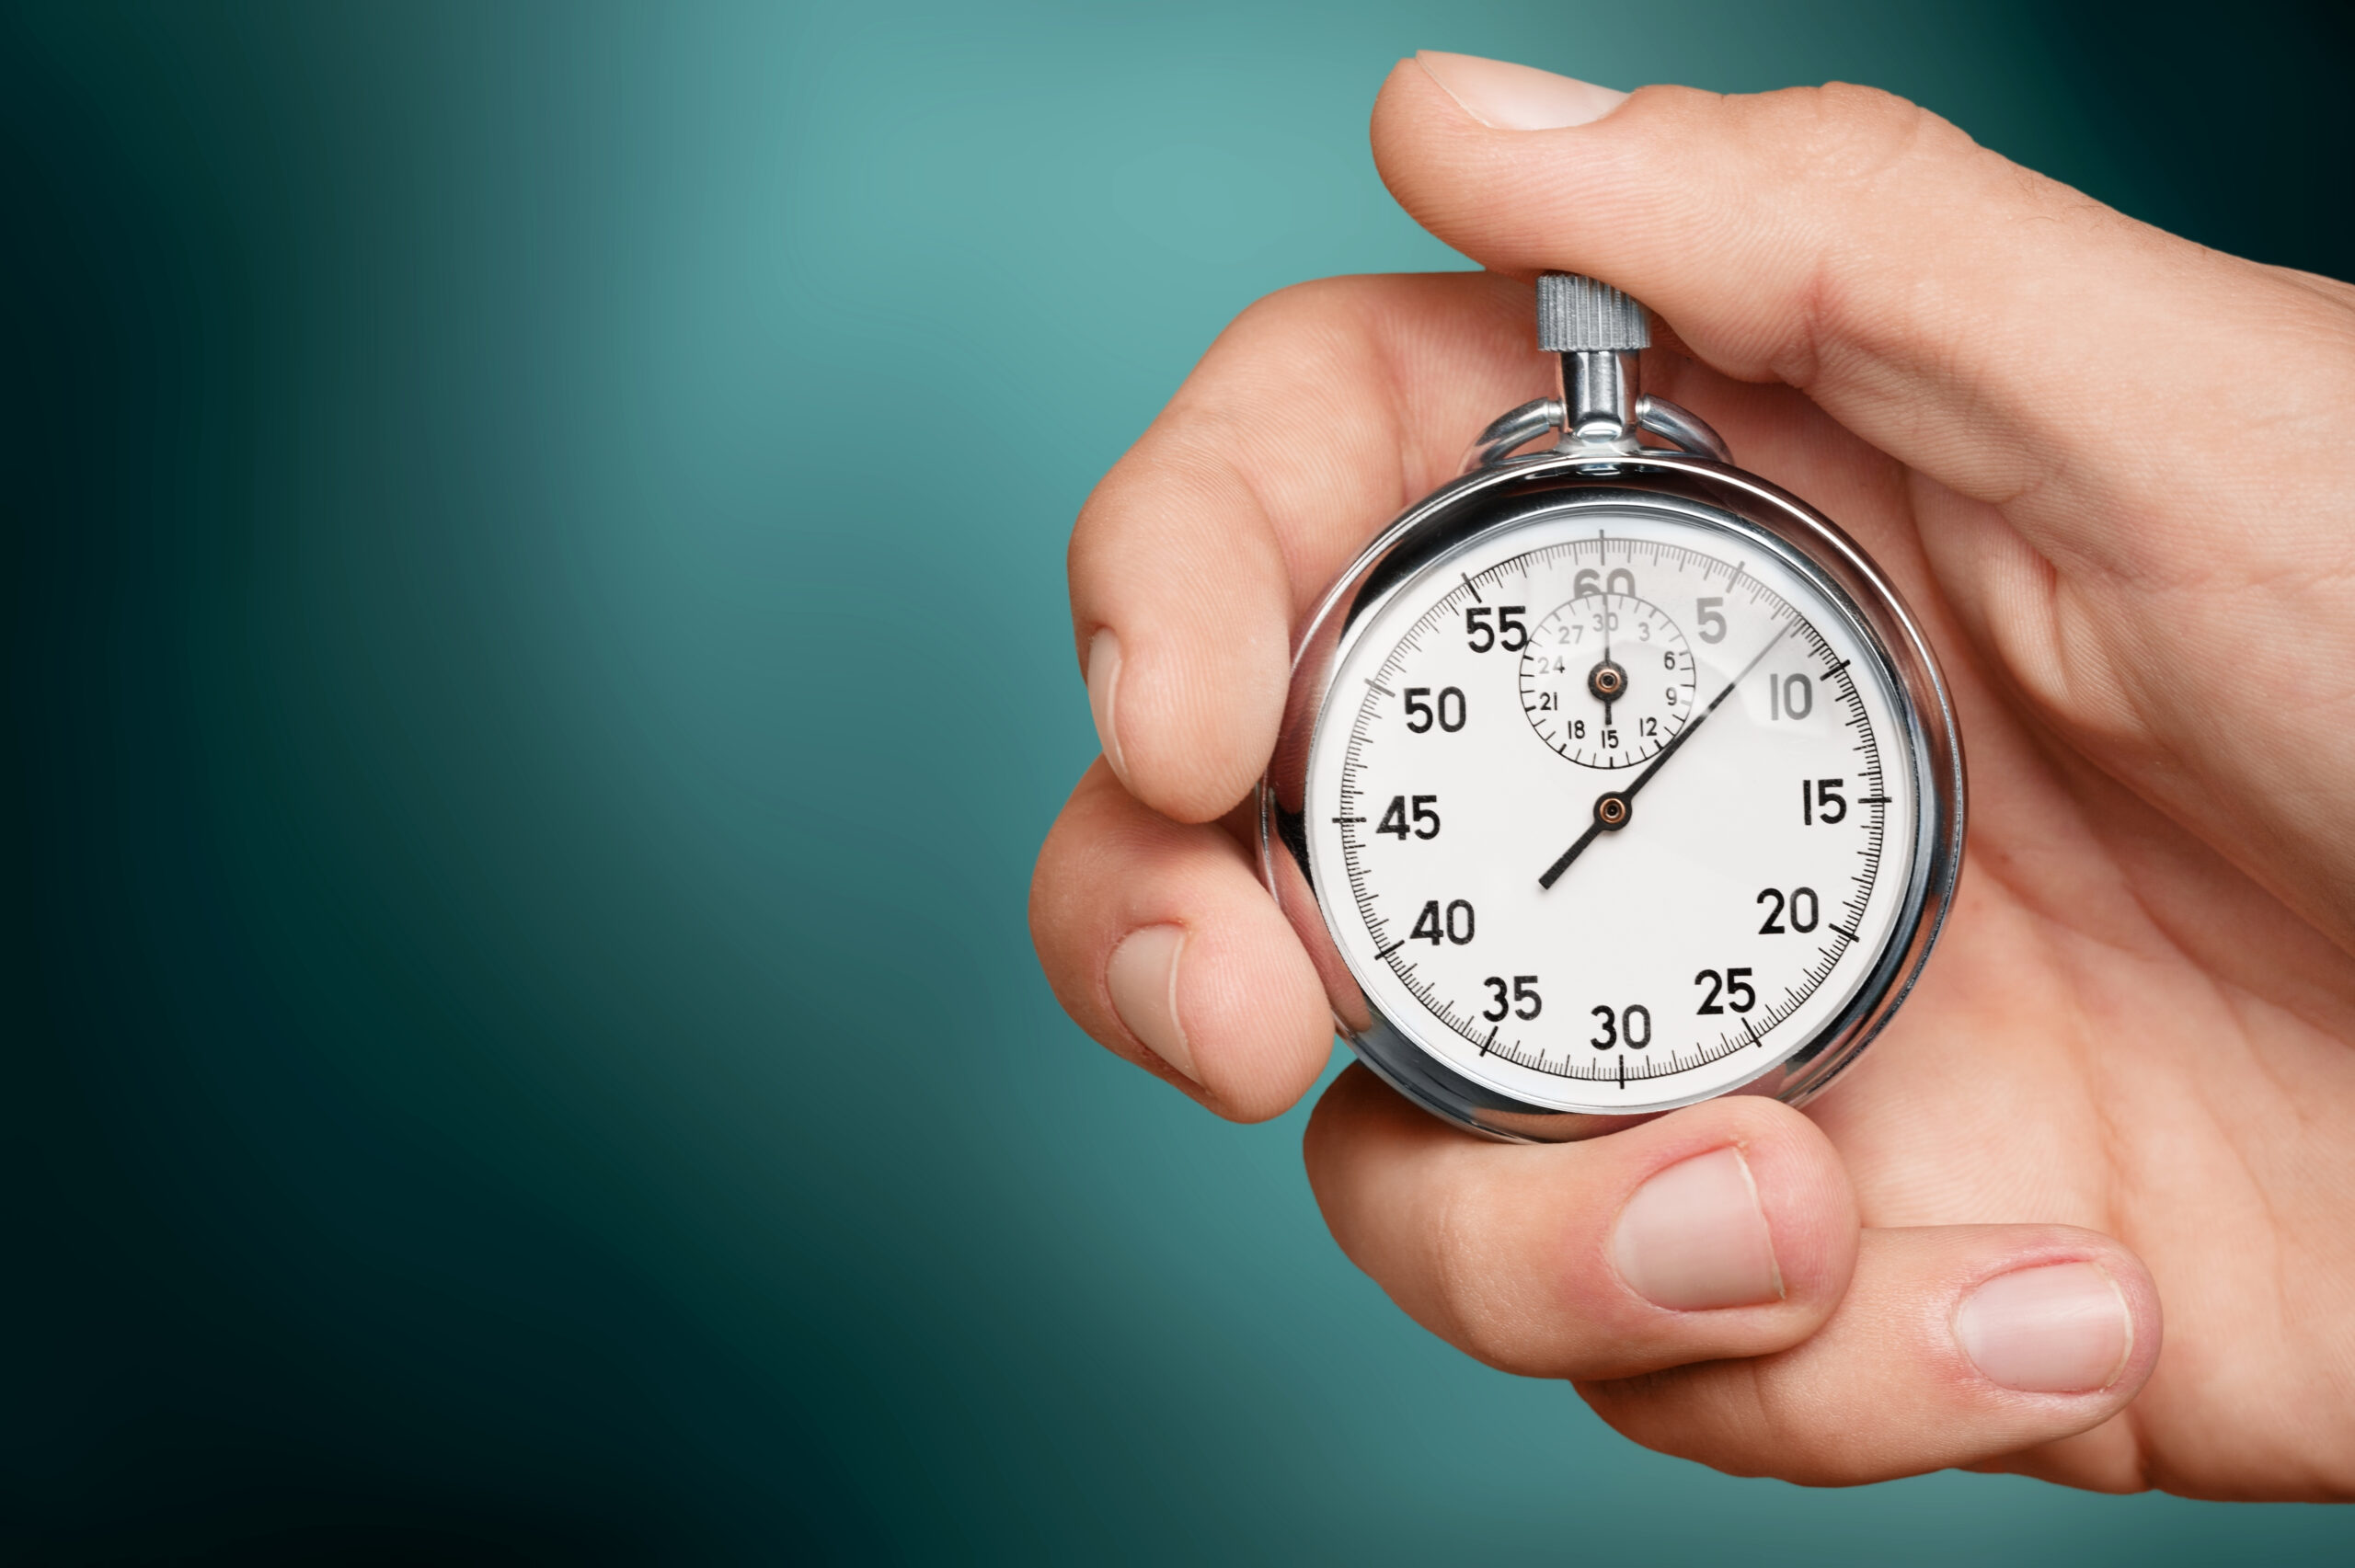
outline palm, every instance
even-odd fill
[[[1908,1008],[1848,1082],[1812,1110],[1848,1162],[1867,1226],[2046,1220],[2114,1234],[2150,1265],[2166,1302],[2168,1351],[2136,1404],[2103,1428],[2020,1457],[2005,1467],[2083,1483],[2115,1485],[2128,1478],[2197,1493],[2272,1492],[2301,1472],[2337,1491],[2355,1470],[2344,1376],[2315,1378],[2347,1327],[2348,1204],[2355,1166],[2341,1129],[2355,1105],[2355,1020],[2340,999],[2355,992],[2355,962],[2199,840],[2154,809],[2000,692],[1970,643],[1949,633],[1939,640],[1963,716],[1970,763],[1971,830],[1966,875],[1944,944]],[[1914,519],[1896,509],[1855,521],[1860,533],[1911,530]],[[2335,1440],[2275,1452],[2277,1435],[2319,1424]]]
[[[2189,838],[2081,765],[2037,751],[2019,723],[1957,670],[1970,718],[1974,819],[1968,872],[1944,946],[1905,1013],[1846,1082],[1812,1110],[1848,1162],[1867,1226],[2044,1221],[2079,1225],[2117,1236],[2150,1265],[2166,1303],[2167,1348],[2152,1380],[2126,1413],[2090,1433],[2019,1456],[2004,1467],[2087,1485],[2152,1483],[2199,1494],[2272,1493],[2303,1471],[2327,1490],[2344,1490],[2355,1450],[2344,1432],[2345,1377],[2314,1377],[2347,1325],[2330,1280],[2346,1278],[2349,1155],[2338,1134],[2349,1104],[2346,1054],[2311,1000],[2349,981],[2348,960]],[[2279,1453],[2269,1441],[2286,1428],[2314,1433],[2318,1422],[2333,1439]]]

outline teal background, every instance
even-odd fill
[[[1563,1388],[1492,1374],[1419,1333],[1329,1243],[1297,1170],[1299,1120],[1229,1127],[1087,1045],[1051,1001],[1022,921],[1029,859],[1093,744],[1063,607],[1062,549],[1074,509],[1226,318],[1260,292],[1319,273],[1462,266],[1390,206],[1363,146],[1370,98],[1392,59],[1420,45],[1511,56],[1621,86],[1665,78],[1730,89],[1862,78],[1929,102],[1996,147],[2211,244],[2350,276],[2345,12],[2060,5],[1413,0],[1142,6],[913,0],[893,6],[14,6],[0,13],[7,721],[0,1135],[7,1266],[0,1316],[0,1561],[726,1563],[811,1560],[2188,1562],[2355,1551],[2355,1514],[2082,1496],[2009,1479],[1944,1475],[1838,1494],[1718,1477],[1617,1440]]]

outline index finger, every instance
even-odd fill
[[[1208,821],[1238,803],[1267,764],[1283,709],[1293,624],[1379,524],[1452,475],[1465,443],[1498,412],[1545,392],[1551,369],[1529,340],[1527,286],[1484,273],[1331,279],[1282,291],[1253,305],[1221,336],[1150,429],[1099,485],[1080,515],[1068,556],[1075,636],[1105,755],[1127,788],[1143,802],[1179,821]]]

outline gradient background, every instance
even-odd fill
[[[2355,1513],[2081,1496],[2016,1480],[1946,1475],[1837,1494],[1721,1478],[1617,1440],[1563,1388],[1486,1371],[1412,1328],[1327,1240],[1296,1165],[1298,1123],[1228,1127],[1090,1047],[1055,1009],[1028,951],[1022,901],[1034,847],[1094,745],[1065,622],[1061,556],[1075,507],[1226,318],[1258,293],[1318,273],[1463,266],[1390,206],[1362,140],[1372,93],[1395,56],[1421,45],[1515,57],[1623,86],[1664,78],[1735,90],[1845,76],[1925,100],[2001,150],[2221,247],[2355,275],[2345,9],[2147,5],[1370,0],[1137,6],[911,1],[888,6],[10,6],[0,18],[7,716],[0,1107],[7,1268],[0,1305],[0,1560],[28,1562],[742,1563],[813,1558],[1114,1561],[2165,1562],[2355,1553]]]

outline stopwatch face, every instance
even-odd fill
[[[1921,927],[1943,908],[1935,838],[1954,824],[1909,674],[1849,591],[1790,540],[1735,513],[1684,499],[1596,486],[1523,502],[1384,582],[1369,578],[1325,660],[1293,832],[1359,1017],[1343,1026],[1396,1084],[1451,1086],[1432,1108],[1510,1132],[1573,1135],[1758,1083],[1787,1095],[1828,1045],[1860,1046],[1927,949]]]

